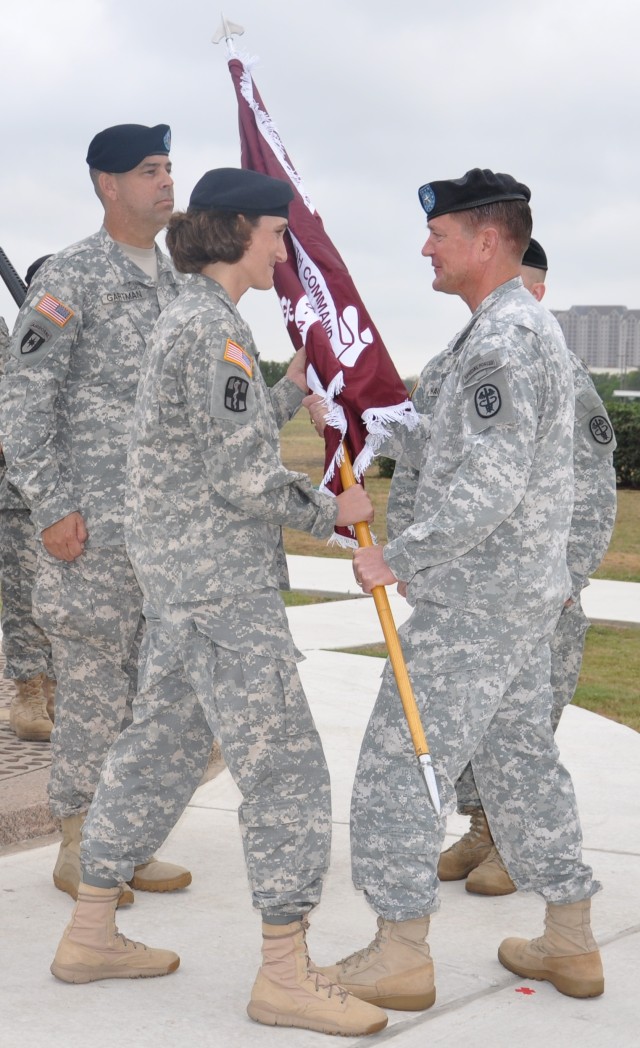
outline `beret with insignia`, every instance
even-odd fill
[[[123,124],[110,127],[98,133],[90,143],[86,159],[89,168],[108,173],[123,173],[131,170],[149,156],[170,154],[171,132],[167,124],[159,124],[153,127],[136,124]]]
[[[285,218],[288,216],[288,206],[294,195],[291,187],[288,182],[252,170],[232,168],[221,168],[206,172],[198,182],[192,191],[188,207],[188,211],[218,211],[257,216],[266,215]]]
[[[546,253],[538,241],[532,238],[522,260],[522,265],[525,266],[545,271],[548,270],[548,265]]]
[[[471,209],[495,202],[520,200],[529,202],[531,194],[529,188],[516,180],[509,174],[495,173],[488,169],[475,168],[467,172],[462,178],[432,182],[422,186],[418,191],[420,203],[430,219],[446,214]]]

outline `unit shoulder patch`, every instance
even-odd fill
[[[228,378],[225,389],[224,396],[225,407],[229,410],[236,413],[245,412],[247,409],[247,395],[249,387],[249,383],[244,379],[233,376]]]
[[[472,432],[478,433],[493,425],[507,425],[513,423],[515,419],[515,412],[510,388],[506,373],[502,372],[491,376],[491,381],[483,381],[464,389],[464,396],[466,407],[465,413],[467,422]]]
[[[590,417],[588,425],[593,440],[602,445],[608,445],[612,443],[613,439],[613,429],[606,415],[600,414],[595,414]]]

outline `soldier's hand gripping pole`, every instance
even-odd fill
[[[438,815],[441,809],[438,789],[428,745],[405,662],[394,620],[384,585],[372,588],[372,593],[380,621],[406,719],[409,727],[413,743],[434,809]],[[339,469],[343,488],[352,487],[356,482],[347,448],[343,443],[344,460]],[[361,522],[354,525],[359,547],[369,547],[373,545],[370,529],[366,522]]]

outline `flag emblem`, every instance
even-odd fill
[[[74,313],[72,310],[50,294],[46,293],[35,307],[36,311],[47,317],[60,327],[65,326],[68,321],[73,317]]]
[[[240,346],[229,338],[226,343],[223,359],[235,364],[243,369],[250,378],[253,376],[253,358]]]

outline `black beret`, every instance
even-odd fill
[[[460,179],[433,182],[422,186],[418,192],[420,203],[430,219],[449,213],[472,209],[487,204],[502,201],[522,200],[528,202],[531,195],[529,188],[525,185],[516,181],[512,176],[502,173],[495,173],[490,170],[476,168],[469,171]]]
[[[48,258],[52,257],[51,253],[50,253],[40,257],[33,262],[31,264],[27,270],[25,277],[25,282],[28,288],[40,267]]]
[[[288,206],[294,195],[292,188],[288,182],[252,170],[233,168],[221,168],[209,171],[198,181],[191,194],[188,210],[219,211],[256,216],[265,215],[286,218],[288,214]]]
[[[136,124],[121,124],[106,129],[98,133],[90,143],[86,159],[90,168],[109,173],[123,173],[132,170],[146,157],[156,155],[169,155],[171,143],[171,131],[167,124],[159,124],[153,127]]]
[[[522,265],[541,270],[548,270],[548,265],[546,253],[538,241],[532,238],[522,260]]]

